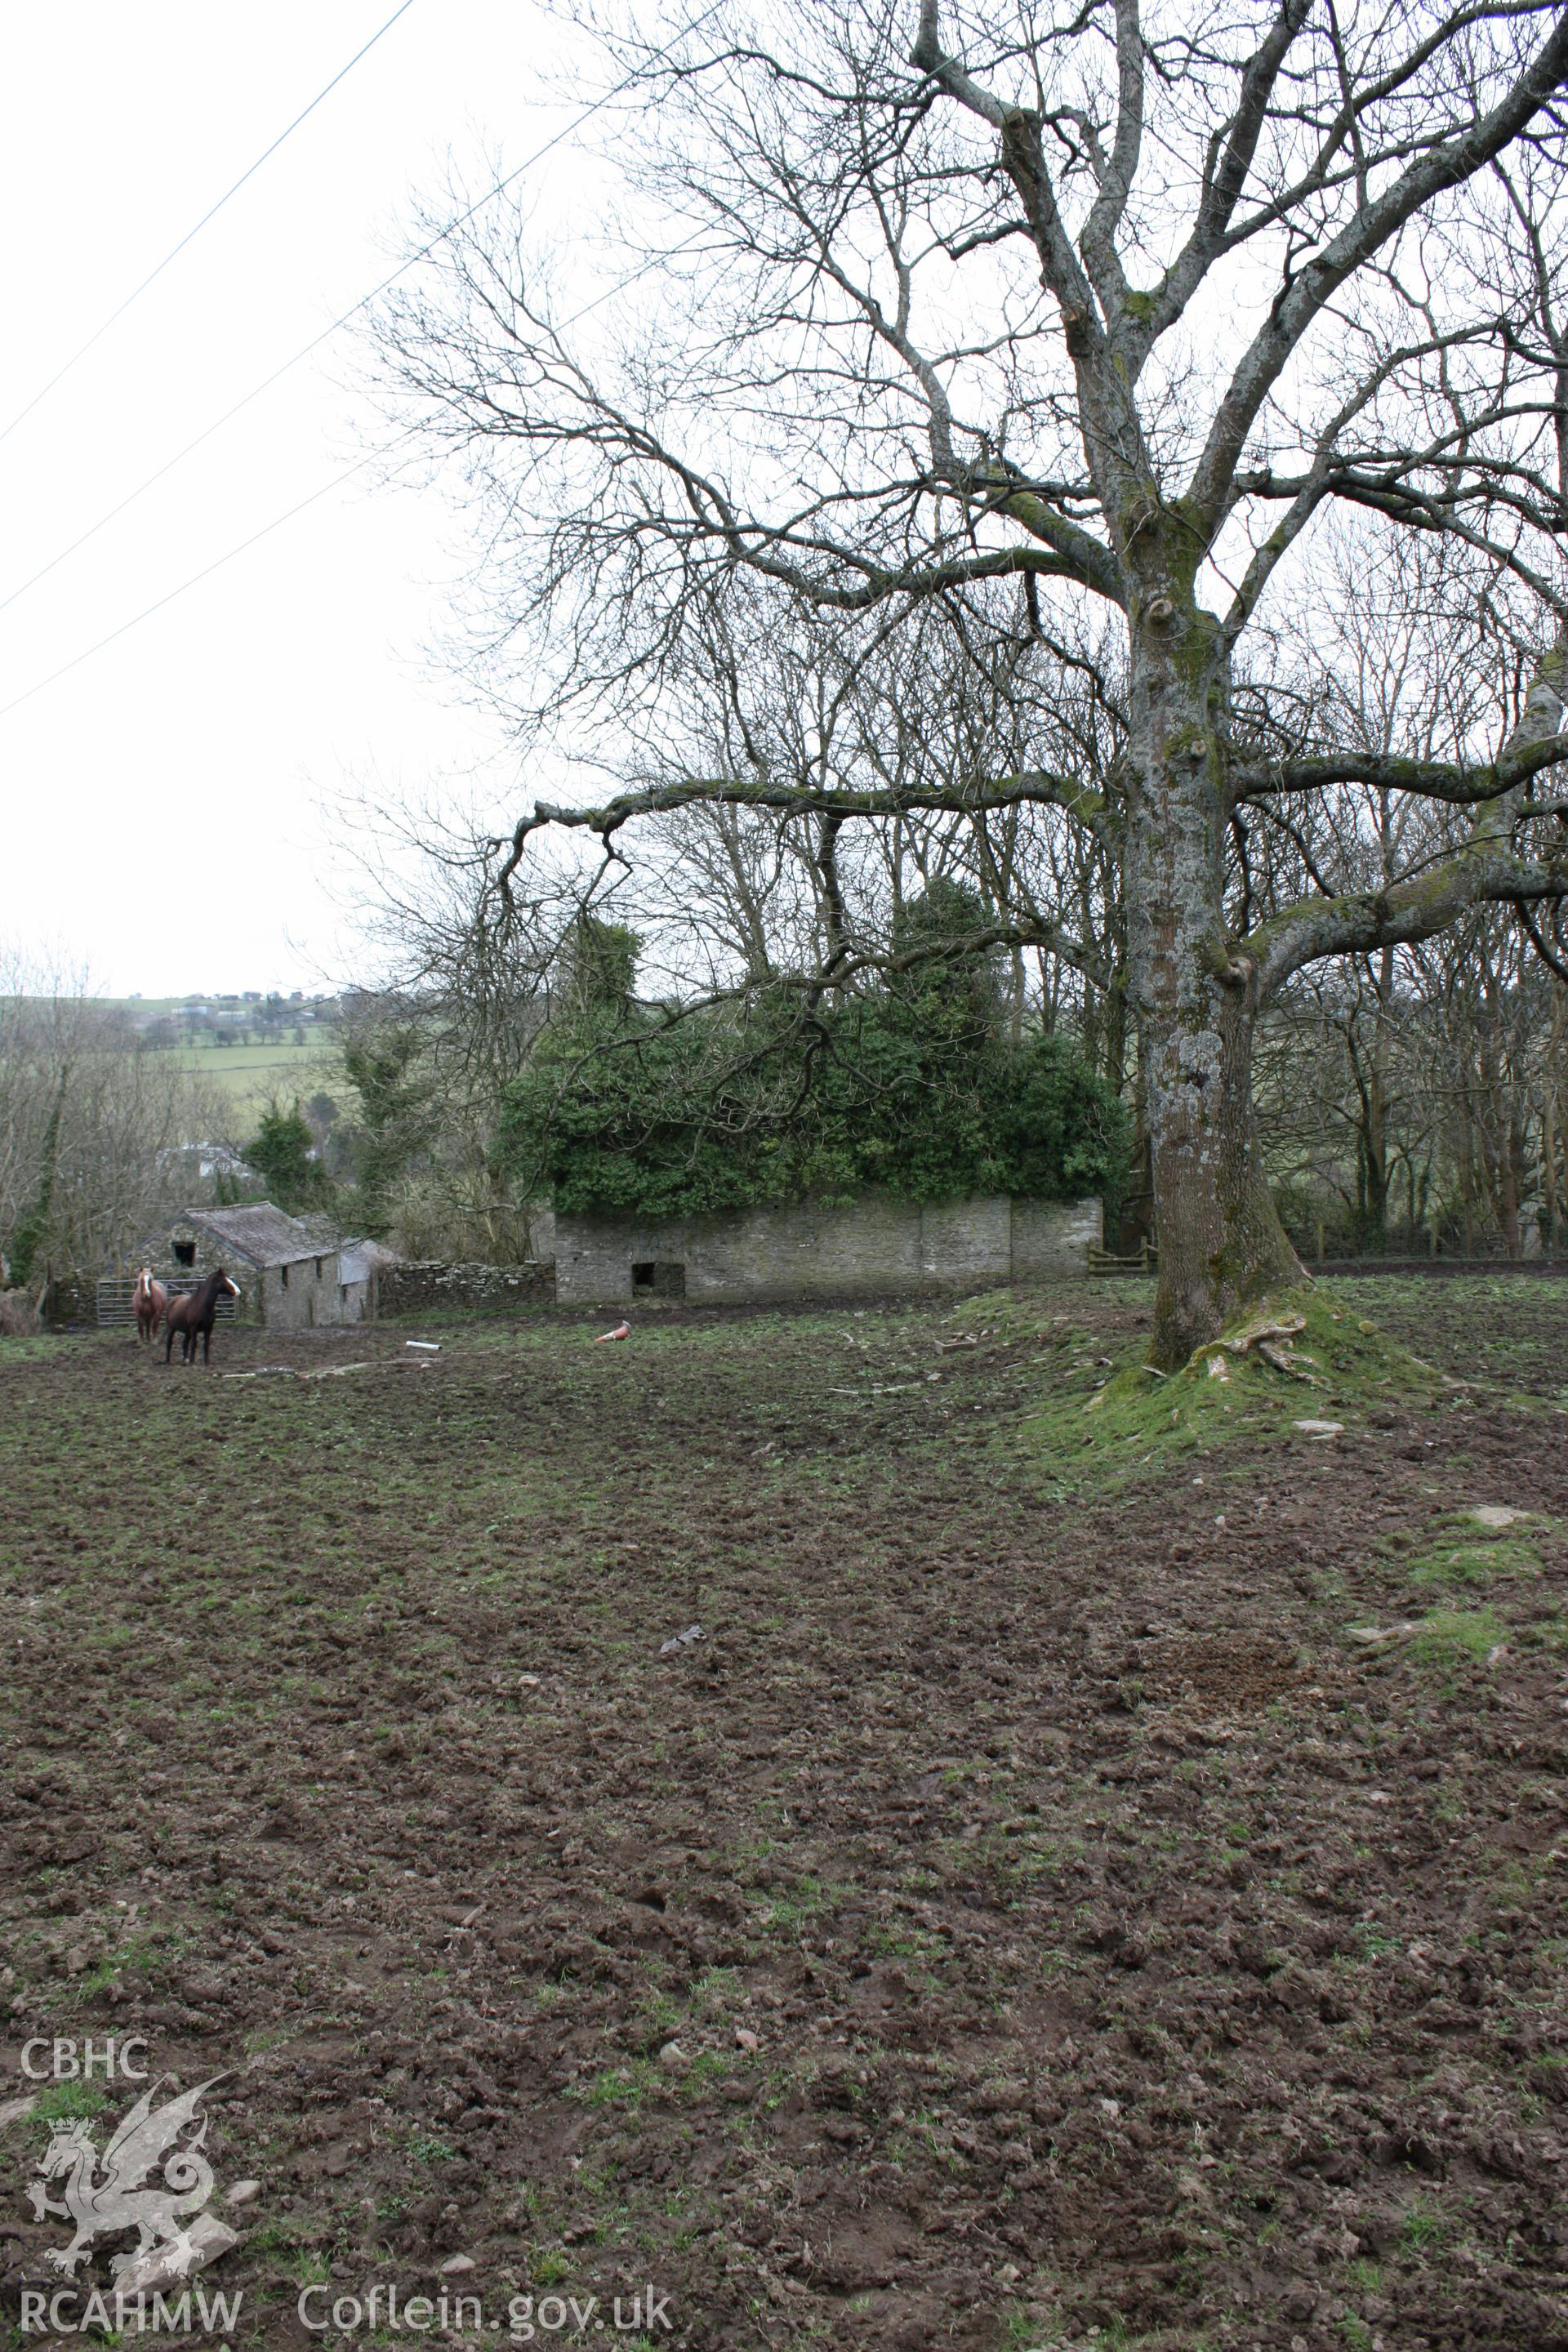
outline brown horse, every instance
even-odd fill
[[[242,1296],[239,1288],[220,1266],[209,1274],[195,1292],[174,1297],[167,1306],[165,1362],[170,1362],[174,1337],[179,1333],[183,1347],[182,1361],[195,1362],[198,1339],[202,1343],[204,1362],[210,1362],[210,1339],[220,1297],[227,1296],[237,1300]]]
[[[168,1293],[165,1287],[154,1279],[150,1266],[144,1266],[138,1276],[132,1297],[132,1301],[138,1340],[144,1344],[152,1344],[168,1305]]]

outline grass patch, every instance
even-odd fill
[[[1429,1613],[1410,1643],[1409,1655],[1420,1664],[1447,1670],[1484,1661],[1506,1637],[1506,1627],[1489,1609],[1471,1611],[1438,1610]]]
[[[1448,2234],[1448,2224],[1443,2216],[1428,2208],[1418,2206],[1413,2208],[1405,2215],[1400,2232],[1403,2245],[1410,2252],[1417,2254],[1428,2252],[1441,2245]]]
[[[34,2113],[37,2119],[50,2122],[92,2117],[103,2111],[109,2104],[108,2095],[94,2085],[79,2081],[64,2081],[52,2085],[38,2096]]]
[[[592,2106],[613,2107],[635,2115],[649,2098],[700,2098],[732,2072],[733,2061],[726,2052],[699,2052],[682,2070],[670,2069],[655,2058],[634,2059],[605,2068],[570,2095]]]
[[[1468,1539],[1462,1542],[1435,1546],[1411,1561],[1408,1571],[1411,1585],[1423,1588],[1486,1588],[1502,1578],[1538,1576],[1542,1565],[1534,1547],[1517,1538],[1500,1537],[1493,1540]]]

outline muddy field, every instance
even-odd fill
[[[1568,2347],[1568,1285],[1497,1279],[1328,1284],[1336,1312],[1378,1318],[1463,1382],[1412,1408],[1388,1389],[1342,1411],[1338,1436],[1237,1424],[1137,1452],[1085,1443],[1093,1386],[1142,1346],[1147,1288],[1100,1283],[967,1304],[784,1317],[665,1312],[612,1348],[565,1315],[287,1338],[219,1330],[211,1373],[164,1370],[121,1336],[0,1344],[0,1623],[5,1643],[0,2263],[12,2329],[70,2230],[26,2194],[55,2126],[89,2121],[100,2152],[139,2085],[23,2077],[60,2042],[143,2036],[160,2101],[210,2078],[211,2212],[240,2235],[202,2283],[243,2300],[230,2346],[485,2342],[1194,2352],[1539,2352]],[[130,2240],[100,2237],[84,2287]]]

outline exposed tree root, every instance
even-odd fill
[[[1238,1357],[1254,1350],[1278,1371],[1316,1386],[1321,1384],[1316,1375],[1316,1359],[1297,1353],[1288,1343],[1306,1329],[1306,1315],[1256,1320],[1231,1333],[1223,1335],[1212,1345]],[[1211,1358],[1207,1366],[1209,1377],[1222,1377],[1216,1368],[1217,1359]],[[1207,1349],[1199,1349],[1192,1361],[1207,1353]]]

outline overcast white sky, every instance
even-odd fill
[[[514,772],[493,730],[454,700],[425,656],[463,540],[440,497],[378,489],[363,475],[0,719],[5,889],[0,940],[85,963],[104,993],[305,986],[350,975],[353,944],[332,895],[353,884],[317,812],[318,796],[354,774],[419,795],[435,774],[477,771],[500,807]],[[1,599],[388,271],[416,190],[437,190],[450,153],[479,186],[490,155],[516,164],[563,121],[558,30],[530,0],[416,0],[406,14],[76,370],[0,443]],[[216,0],[88,0],[70,9],[9,4],[0,106],[0,188],[7,230],[0,263],[0,429],[389,15],[396,0],[276,0],[262,13]],[[44,581],[0,613],[0,703],[8,703],[323,483],[361,451],[348,338],[339,336]],[[594,173],[558,150],[540,173],[548,205],[569,194],[590,225]]]

